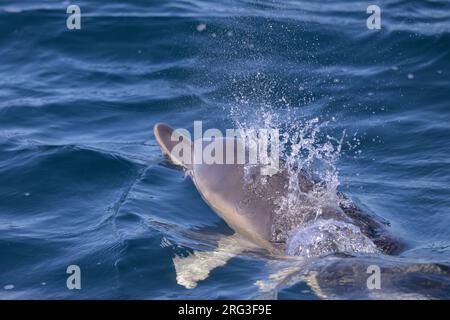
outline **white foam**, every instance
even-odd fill
[[[288,243],[287,254],[305,257],[314,257],[337,252],[346,253],[374,253],[379,252],[373,242],[361,232],[359,228],[354,225],[332,219],[319,219],[306,224],[293,231]]]
[[[207,27],[206,24],[198,24],[196,28],[198,32],[204,32],[202,31],[206,30]]]

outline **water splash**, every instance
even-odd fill
[[[364,235],[358,227],[350,224],[339,205],[341,200],[337,195],[337,191],[340,184],[337,163],[341,155],[343,144],[353,146],[353,140],[346,141],[345,131],[330,133],[336,120],[333,116],[328,119],[305,115],[301,108],[297,108],[288,99],[277,101],[276,106],[268,102],[271,98],[266,96],[256,99],[252,96],[236,94],[235,103],[231,109],[230,114],[235,126],[240,129],[278,129],[280,133],[280,151],[283,173],[287,178],[286,192],[277,197],[272,229],[272,241],[288,243],[287,254],[306,256],[320,255],[335,252],[363,252],[370,253],[378,251],[372,241]],[[256,141],[250,142],[249,146],[256,146]],[[265,178],[261,178],[258,183],[264,183]],[[284,105],[280,108],[280,102]]]
[[[305,257],[311,257],[340,252],[349,253],[377,253],[378,251],[374,243],[362,233],[360,229],[354,225],[332,219],[318,219],[307,224],[292,232],[292,236],[289,239],[287,250],[287,254]]]
[[[299,114],[299,110],[294,108],[287,101],[284,109],[276,109],[265,103],[255,106],[243,98],[238,98],[236,104],[231,110],[231,116],[236,126],[240,129],[259,128],[280,130],[280,152],[283,170],[288,179],[287,192],[279,196],[276,202],[278,208],[275,213],[273,233],[272,237],[274,241],[286,241],[291,230],[310,220],[319,218],[324,211],[339,207],[339,200],[336,194],[339,183],[339,173],[336,163],[339,158],[344,139],[345,131],[339,139],[327,133],[327,126],[330,121],[322,121],[317,117],[309,119]],[[310,182],[310,186],[306,188],[305,179]],[[250,142],[254,146],[257,142]]]
[[[289,235],[289,231],[311,220],[316,220],[327,212],[339,214],[339,200],[337,196],[337,189],[339,185],[339,173],[336,163],[340,155],[344,134],[340,140],[322,133],[323,128],[327,125],[328,121],[320,122],[318,117],[292,125],[291,130],[282,135],[284,149],[283,153],[286,157],[285,166],[287,172],[289,184],[287,193],[278,199],[278,209],[275,213],[274,241],[286,241]]]

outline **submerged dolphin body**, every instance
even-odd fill
[[[254,166],[249,169],[242,164],[196,164],[193,143],[186,137],[173,141],[172,135],[175,130],[164,124],[159,123],[154,126],[154,134],[162,151],[173,163],[186,169],[202,197],[213,210],[235,231],[236,235],[219,242],[219,246],[214,254],[196,253],[190,257],[182,259],[178,258],[174,259],[178,282],[187,287],[194,287],[198,281],[207,277],[210,270],[225,263],[232,256],[253,245],[263,248],[274,255],[285,255],[292,234],[292,230],[300,226],[308,226],[317,219],[317,211],[299,208],[299,211],[285,219],[279,213],[280,206],[278,200],[288,192],[289,172],[282,164],[278,173],[271,176],[261,176],[260,167]],[[340,233],[337,237],[341,239],[347,235],[355,237],[356,241],[371,242],[374,251],[392,254],[401,250],[400,244],[387,234],[384,225],[362,211],[342,194],[336,193],[340,205],[332,206],[322,205],[320,217],[322,221],[334,223],[330,233]],[[187,164],[179,154],[171,152],[180,141],[187,148],[191,148],[192,155]],[[299,187],[305,194],[314,188],[314,182],[305,175],[299,173],[298,180]],[[200,260],[206,272],[194,275],[192,266]],[[310,249],[320,247],[315,242]],[[294,250],[294,254],[302,254],[302,251]],[[241,246],[236,244],[237,239],[241,243],[246,244]],[[348,249],[358,251],[358,247]]]

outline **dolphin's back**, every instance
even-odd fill
[[[275,195],[260,188],[255,188],[255,184],[251,182],[252,176],[251,172],[247,177],[243,165],[230,165],[226,164],[216,165],[200,165],[193,166],[192,175],[195,185],[206,202],[234,229],[240,233],[245,235],[263,246],[268,246],[271,240],[273,213],[275,209],[274,199]]]

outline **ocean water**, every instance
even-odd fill
[[[2,0],[0,8],[0,299],[250,299],[267,296],[289,299],[392,297],[425,297],[450,298],[450,28],[450,1],[389,0],[377,2],[381,9],[381,30],[369,30],[366,25],[368,1],[285,1],[251,0],[77,1],[81,9],[81,30],[68,30],[66,25],[68,1]],[[157,121],[192,130],[195,120],[202,120],[205,128],[227,129],[239,125],[300,128],[312,121],[323,136],[344,137],[342,150],[333,157],[333,183],[363,208],[386,221],[390,233],[402,239],[407,249],[397,257],[324,258],[314,262],[315,270],[325,270],[321,288],[330,294],[322,294],[299,275],[277,281],[271,275],[286,267],[287,262],[278,262],[260,253],[241,254],[214,270],[192,290],[177,284],[173,258],[197,251],[213,250],[221,237],[233,231],[206,205],[188,177],[164,160],[151,130]],[[378,264],[388,270],[378,296],[368,292],[366,287],[344,287],[338,279],[351,276],[348,266],[363,270],[367,264]],[[66,285],[68,265],[78,265],[81,270],[81,290],[69,290]],[[310,150],[321,147],[320,139],[314,140]],[[261,283],[277,282],[261,292]]]

